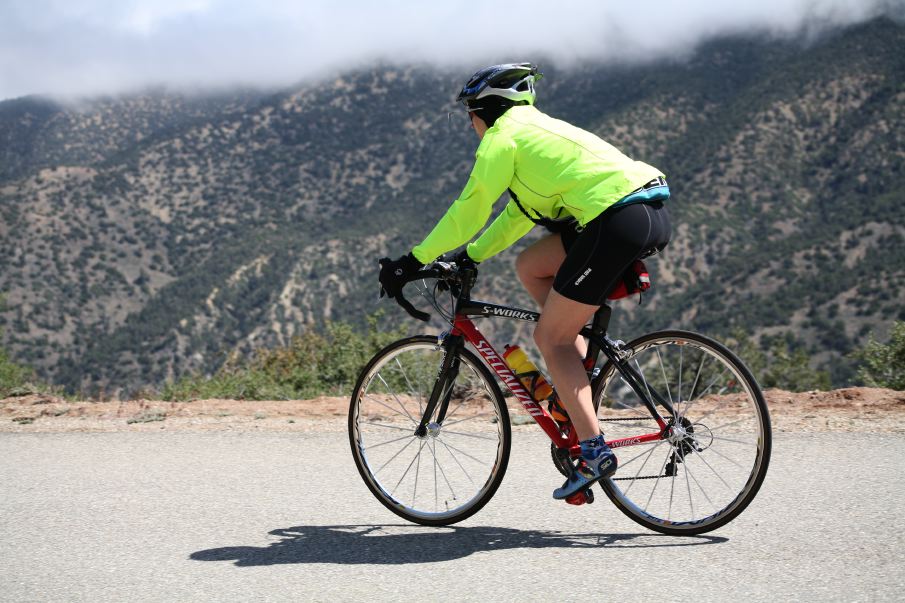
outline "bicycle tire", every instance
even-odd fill
[[[619,466],[614,477],[601,481],[601,487],[617,508],[634,521],[652,530],[669,535],[695,535],[715,530],[737,517],[754,499],[766,476],[772,447],[772,436],[768,409],[761,390],[747,366],[732,352],[713,339],[693,332],[669,330],[647,334],[627,344],[628,361],[641,374],[645,387],[656,388],[670,399],[676,412],[674,417],[664,416],[681,427],[668,439],[648,444],[639,455],[635,447],[616,448]],[[635,415],[624,420],[636,436],[638,426],[647,426],[650,432],[660,431],[651,418],[645,425],[643,414],[648,414],[635,393],[627,385],[614,365],[608,361],[602,369],[593,401],[603,428],[619,429],[619,415]],[[713,512],[696,517],[694,491],[702,493]],[[651,468],[661,467],[652,475],[642,475],[645,467],[664,443]],[[658,493],[656,489],[664,477],[670,482],[668,503],[664,502],[665,488]],[[688,398],[683,400],[683,378],[686,386],[692,383]],[[676,490],[676,477],[685,491],[679,496]],[[697,493],[699,509],[705,506]],[[702,384],[713,377],[706,390]],[[711,496],[725,502],[714,503]],[[719,381],[719,389],[710,392]],[[730,487],[730,482],[743,485]]]
[[[422,525],[439,526],[454,524],[468,518],[486,505],[498,489],[507,468],[511,444],[511,433],[508,412],[503,395],[493,375],[475,354],[466,349],[460,351],[461,365],[447,414],[442,424],[433,423],[427,435],[420,438],[413,432],[422,415],[417,413],[433,386],[443,353],[436,336],[423,335],[399,340],[380,350],[365,366],[358,379],[350,401],[348,428],[352,454],[361,477],[374,496],[389,510],[408,521]],[[430,491],[418,498],[418,481],[422,464],[421,454],[426,448],[433,461],[433,478],[434,508],[430,511]],[[396,464],[392,478],[376,475],[396,462],[415,441],[418,446],[417,454],[394,485],[395,478],[404,465]],[[417,460],[411,502],[394,492],[405,482],[407,487],[411,482],[410,470]],[[472,476],[467,468],[489,463],[487,476]],[[465,497],[455,491],[464,492],[470,482],[477,490]],[[395,433],[384,440],[380,434],[384,429]],[[440,489],[448,490],[441,508]],[[453,431],[448,427],[467,423]],[[394,391],[398,388],[411,390],[405,393]],[[441,457],[448,463],[445,468],[440,462]],[[399,368],[387,367],[392,362]],[[380,417],[379,421],[364,420]],[[404,433],[410,429],[410,437]]]

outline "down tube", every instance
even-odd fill
[[[570,448],[577,444],[573,430],[568,437],[563,437],[556,423],[543,407],[534,400],[508,366],[482,334],[467,317],[457,316],[454,325],[454,330],[461,332],[474,347],[523,406],[528,414],[537,422],[558,448]]]

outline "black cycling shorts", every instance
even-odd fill
[[[665,247],[670,240],[671,224],[668,210],[661,201],[611,207],[589,223],[580,231],[573,227],[560,233],[567,256],[555,276],[553,287],[555,291],[570,299],[581,303],[598,306],[604,303],[607,296],[633,261]]]

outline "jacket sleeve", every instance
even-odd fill
[[[493,205],[510,185],[513,175],[516,146],[513,140],[500,132],[488,132],[484,137],[476,152],[476,161],[467,183],[459,198],[455,201],[428,236],[412,250],[414,256],[423,263],[429,263],[442,254],[458,247],[471,240],[486,223],[491,214]]]
[[[534,225],[518,208],[514,202],[510,201],[502,212],[476,241],[470,244],[467,249],[468,255],[477,262],[483,261],[505,249],[529,232]]]

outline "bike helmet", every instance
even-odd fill
[[[481,105],[477,101],[489,97],[500,97],[509,102],[510,106],[518,104],[534,105],[536,95],[533,84],[543,76],[538,71],[537,66],[531,63],[512,63],[491,66],[480,70],[471,77],[462,89],[455,100],[462,102],[471,110]]]

